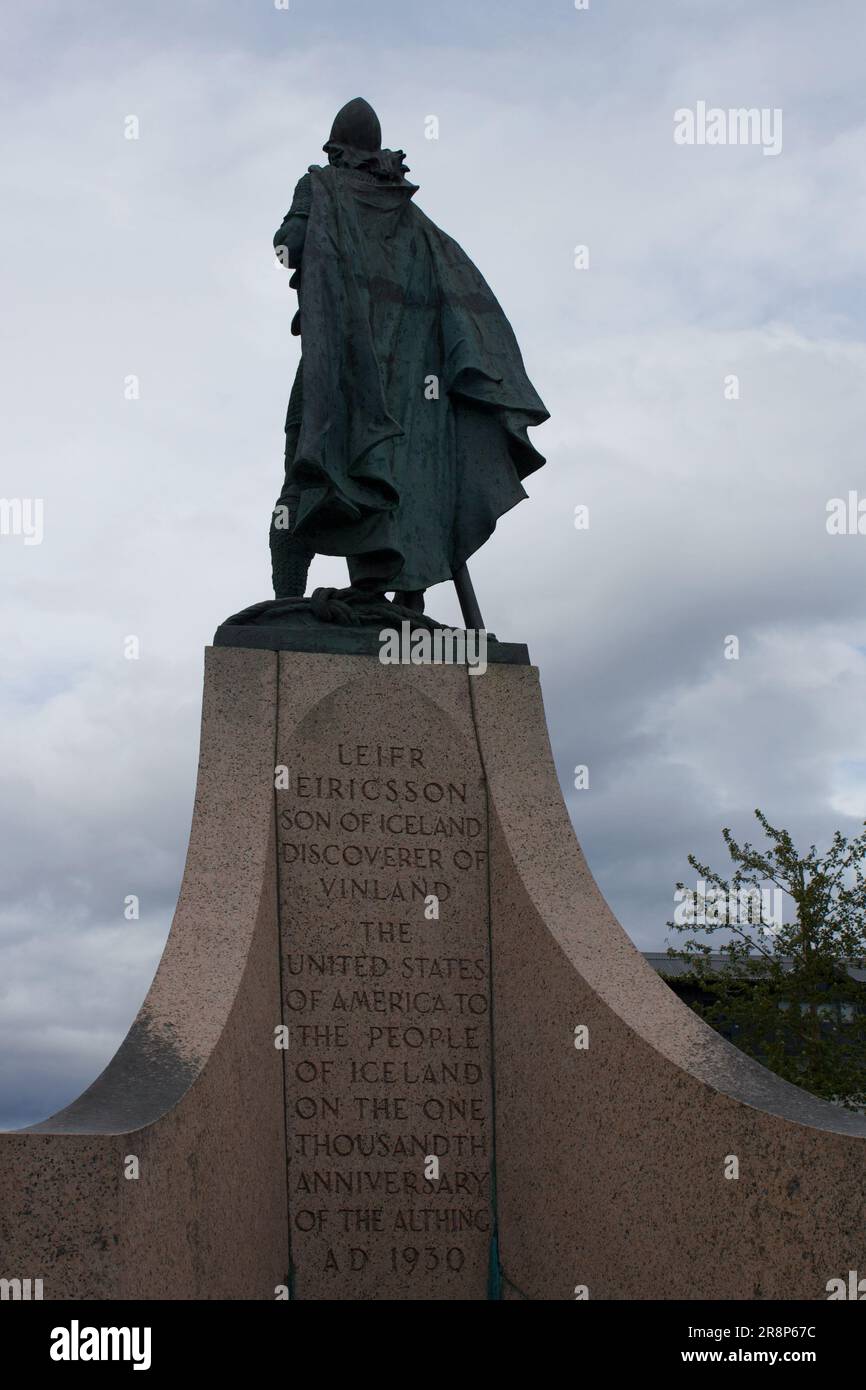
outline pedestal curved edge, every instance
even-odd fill
[[[720,1037],[675,996],[637,952],[596,886],[575,838],[556,777],[535,668],[491,670],[469,681],[490,800],[497,1181],[504,1276],[519,1293],[531,1297],[575,1297],[575,1288],[603,1298],[826,1298],[826,1282],[866,1262],[861,1215],[866,1166],[866,1121],[780,1079]],[[573,1043],[578,1024],[589,1028],[589,1047],[581,1052]]]
[[[274,1285],[288,1274],[282,1056],[274,1046],[274,1028],[281,1020],[274,845],[274,758],[277,710],[277,654],[207,649],[198,776],[188,853],[177,908],[157,973],[131,1029],[103,1073],[71,1105],[39,1124],[0,1137],[0,1273],[43,1278],[47,1298],[124,1297],[274,1297]]]

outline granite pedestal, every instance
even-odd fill
[[[207,650],[199,778],[188,858],[175,920],[151,990],[121,1049],[91,1088],[58,1115],[24,1132],[0,1134],[0,1278],[42,1279],[45,1299],[617,1299],[826,1299],[828,1281],[866,1267],[861,1199],[866,1177],[866,1123],[783,1082],[728,1044],[687,1009],[644,962],[608,909],[575,842],[552,763],[536,670],[512,659],[473,676],[459,666],[383,667],[374,656],[230,646]]]

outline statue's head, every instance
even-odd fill
[[[348,147],[356,150],[375,152],[381,150],[381,128],[379,120],[373,108],[365,99],[358,97],[345,104],[335,117],[328,142],[322,147],[326,152],[331,153],[331,147]]]
[[[329,139],[323,147],[332,166],[350,170],[374,181],[395,184],[406,184],[405,174],[409,168],[404,162],[405,151],[382,149],[380,123],[375,111],[365,99],[358,97],[344,105],[335,118]]]

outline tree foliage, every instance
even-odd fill
[[[776,1073],[818,1095],[857,1110],[866,1107],[866,985],[851,978],[847,966],[863,966],[866,955],[866,831],[849,841],[837,830],[828,849],[821,854],[813,843],[806,854],[799,853],[789,832],[772,826],[760,809],[754,812],[769,844],[765,849],[736,841],[727,827],[722,833],[735,870],[727,880],[689,854],[689,862],[704,884],[693,890],[677,884],[679,906],[671,930],[725,938],[712,942],[693,936],[667,953],[688,963],[690,970],[677,984],[693,986],[701,996],[692,1006],[712,1025]],[[723,956],[723,969],[712,968],[711,953]]]

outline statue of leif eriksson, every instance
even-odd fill
[[[326,145],[327,166],[312,165],[297,184],[291,206],[273,241],[278,256],[292,270],[299,306],[291,331],[302,336],[302,355],[290,396],[286,420],[285,481],[272,517],[270,540],[275,598],[301,598],[313,554],[347,556],[351,587],[333,593],[344,604],[393,596],[395,604],[422,614],[426,588],[453,578],[467,627],[483,627],[465,561],[488,539],[499,517],[526,496],[521,480],[544,463],[526,432],[549,416],[526,374],[512,328],[485,280],[457,243],[437,227],[412,201],[418,187],[407,180],[403,150],[382,149],[380,123],[370,104],[358,97],[339,111]]]

